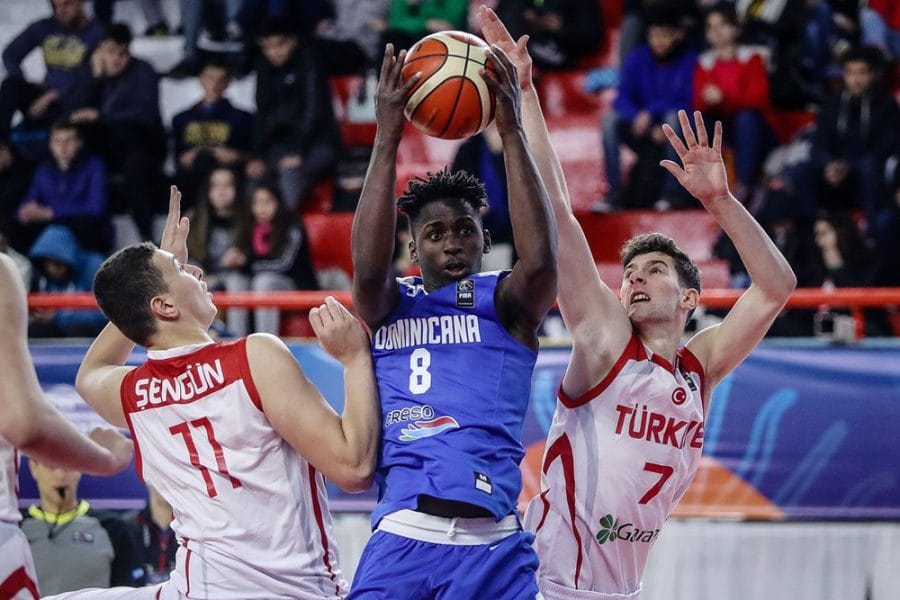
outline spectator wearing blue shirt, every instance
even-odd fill
[[[159,107],[159,77],[150,64],[130,54],[131,30],[125,24],[113,24],[108,29],[100,45],[91,58],[90,74],[81,90],[80,107],[72,113],[71,119],[87,126],[89,146],[107,163],[111,178],[111,193],[115,212],[130,212],[145,240],[154,238],[152,227],[154,216],[165,211],[159,200],[163,195],[162,167],[166,152],[166,140]]]
[[[84,249],[69,228],[61,225],[50,225],[41,233],[28,254],[33,266],[32,292],[74,293],[91,291],[94,275],[104,259],[102,254]],[[33,311],[29,322],[29,337],[92,337],[97,335],[107,322],[100,310],[51,309]]]
[[[103,27],[85,15],[83,0],[52,0],[53,16],[41,19],[31,24],[11,41],[3,51],[2,58],[7,76],[0,87],[0,138],[7,137],[15,113],[20,110],[27,121],[34,126],[46,128],[55,120],[65,115],[73,106],[68,102],[82,75],[81,70],[102,38]],[[37,47],[41,47],[46,70],[44,81],[40,83],[27,81],[21,65],[28,54]]]
[[[23,231],[20,239],[29,246],[48,224],[59,224],[67,226],[74,232],[80,243],[86,247],[104,252],[110,248],[110,226],[107,214],[106,171],[104,164],[100,159],[83,151],[84,143],[78,126],[68,121],[59,121],[52,126],[50,137],[50,151],[53,158],[42,162],[36,170],[30,187],[18,209],[17,215]]]
[[[662,131],[662,125],[667,123],[677,130],[677,110],[690,110],[692,104],[694,72],[697,60],[696,54],[682,46],[684,35],[676,15],[661,12],[649,16],[647,26],[647,43],[634,49],[623,59],[618,90],[612,109],[605,115],[602,125],[602,138],[605,172],[609,187],[605,200],[597,209],[635,208],[655,205],[660,208],[678,193],[678,185],[675,179],[659,169],[658,164],[661,159],[677,160]],[[623,143],[638,155],[638,162],[633,171],[628,194],[623,193],[619,151]],[[648,171],[642,176],[635,176],[643,173],[645,166]]]
[[[172,135],[174,146],[176,167],[175,178],[177,185],[191,206],[201,186],[208,178],[212,171],[219,167],[242,168],[251,150],[253,115],[232,105],[224,96],[232,78],[232,73],[224,63],[212,61],[204,65],[199,76],[199,82],[203,90],[203,98],[187,109],[175,115],[172,122]]]

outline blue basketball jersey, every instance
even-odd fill
[[[529,398],[536,353],[511,336],[500,322],[493,303],[496,285],[508,272],[477,273],[427,293],[419,277],[399,278],[400,302],[373,336],[373,356],[382,409],[383,438],[376,480],[379,486],[379,503],[371,516],[374,528],[383,516],[401,509],[416,509],[419,494],[469,503],[489,510],[498,520],[514,511],[521,487],[520,462],[524,454],[520,434]]]

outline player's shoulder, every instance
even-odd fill
[[[288,366],[299,369],[299,365],[285,342],[280,338],[274,335],[266,333],[253,333],[245,338],[247,360],[253,372],[262,371],[271,372]]]

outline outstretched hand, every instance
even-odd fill
[[[172,253],[181,264],[187,264],[188,259],[187,240],[189,229],[189,218],[181,216],[181,193],[174,184],[170,189],[169,208],[159,247],[164,250]]]
[[[662,126],[663,131],[682,163],[682,167],[670,160],[661,160],[660,165],[673,175],[684,188],[706,206],[710,202],[730,195],[724,161],[722,155],[722,123],[716,120],[712,145],[709,145],[708,137],[702,114],[698,111],[693,112],[696,129],[696,137],[685,110],[680,110],[678,115],[684,142],[667,123]]]
[[[132,441],[121,434],[118,430],[106,427],[96,427],[90,432],[88,437],[96,443],[106,449],[110,453],[111,461],[108,471],[110,475],[120,472],[130,465],[133,455],[133,446]]]
[[[521,36],[518,40],[514,40],[506,27],[493,10],[481,4],[477,13],[477,20],[483,36],[487,44],[499,47],[509,58],[516,67],[520,89],[525,90],[532,85],[532,60],[527,50],[528,35]]]
[[[394,48],[392,44],[387,44],[385,50],[378,83],[375,103],[376,123],[380,132],[399,138],[402,133],[404,122],[404,108],[410,92],[421,77],[421,72],[416,72],[404,83],[401,75],[406,55],[406,50],[401,50],[398,56],[394,54]]]
[[[310,310],[309,315],[310,324],[324,349],[337,360],[345,365],[358,356],[369,356],[370,352],[368,336],[360,322],[339,302],[333,296],[327,296],[324,304]]]

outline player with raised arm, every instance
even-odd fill
[[[345,411],[338,416],[302,371],[287,346],[275,336],[257,333],[234,341],[214,342],[207,331],[217,311],[198,268],[188,264],[186,242],[190,222],[180,216],[180,193],[173,187],[161,247],[146,243],[128,247],[109,257],[96,275],[94,289],[99,305],[111,322],[92,344],[77,375],[77,388],[90,404],[111,423],[130,427],[136,448],[138,472],[171,504],[179,547],[172,579],[155,588],[92,590],[62,594],[56,598],[100,598],[317,599],[345,597],[346,587],[339,567],[325,491],[325,477],[348,491],[363,491],[371,485],[379,438],[378,405],[367,335],[359,322],[332,297],[309,313],[311,324],[323,347],[344,366]],[[136,342],[146,347],[149,360],[139,367],[124,366]]]
[[[132,457],[131,443],[114,429],[96,428],[87,436],[83,435],[44,398],[28,351],[26,294],[15,265],[9,257],[0,252],[0,376],[0,598],[15,600],[38,598],[37,580],[27,540],[18,527],[21,516],[18,506],[19,451],[42,463],[78,470],[97,475],[112,475],[127,467]]]
[[[697,267],[668,237],[657,233],[641,235],[627,242],[622,251],[624,274],[618,299],[600,278],[583,232],[572,213],[561,165],[554,151],[530,75],[530,61],[523,38],[515,42],[493,12],[483,7],[477,15],[486,40],[503,48],[519,67],[524,126],[553,205],[559,233],[559,306],[574,343],[571,358],[560,387],[557,408],[548,436],[542,471],[542,492],[532,500],[526,514],[526,525],[536,532],[536,549],[540,558],[539,585],[547,600],[580,598],[620,600],[637,598],[648,553],[663,525],[698,469],[703,439],[703,424],[714,387],[756,347],[797,284],[791,268],[759,225],[729,191],[721,152],[722,128],[717,122],[711,146],[700,113],[694,113],[696,134],[685,112],[679,114],[684,141],[667,125],[663,130],[683,164],[661,163],[714,217],[734,243],[753,281],[721,323],[700,331],[682,347],[685,324],[700,299],[700,276]]]
[[[371,520],[376,530],[365,549],[351,588],[351,599],[534,598],[538,592],[534,573],[537,566],[530,535],[522,531],[515,505],[521,486],[519,463],[524,454],[520,438],[538,346],[537,330],[556,297],[556,235],[547,196],[521,127],[519,93],[514,64],[496,47],[487,53],[498,74],[484,76],[497,97],[496,124],[503,143],[510,211],[518,259],[511,271],[481,273],[482,255],[490,249],[490,234],[483,229],[480,210],[485,204],[484,186],[468,173],[444,171],[413,180],[397,203],[394,196],[397,152],[404,124],[403,104],[418,75],[403,83],[400,74],[405,54],[396,55],[388,44],[381,69],[376,105],[377,136],[352,232],[354,306],[374,333],[372,350],[382,405],[383,439],[378,471],[379,501]],[[412,239],[408,247],[422,277],[394,279],[392,262],[398,206],[409,218]]]

